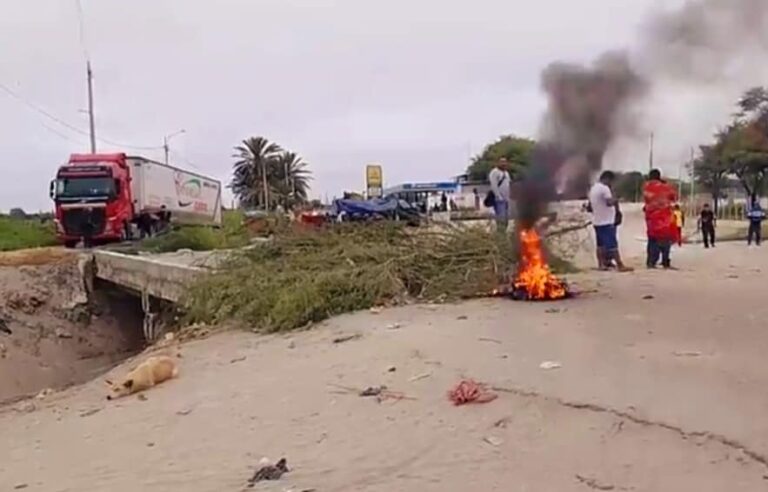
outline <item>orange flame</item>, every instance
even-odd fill
[[[528,300],[551,300],[562,299],[567,296],[567,289],[564,283],[553,274],[545,260],[539,234],[533,229],[524,229],[519,233],[521,252],[520,263],[517,276],[514,281],[514,288],[526,293]]]

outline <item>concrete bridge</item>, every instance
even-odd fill
[[[96,250],[84,255],[81,264],[81,270],[87,282],[94,278],[105,281],[132,292],[141,297],[144,314],[144,335],[148,342],[154,341],[159,335],[155,321],[157,313],[153,312],[158,300],[174,303],[179,302],[184,293],[185,289],[201,277],[210,273],[227,258],[227,252],[203,252],[181,251],[174,253],[151,255],[128,254],[106,250]]]

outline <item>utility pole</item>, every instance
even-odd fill
[[[690,193],[691,197],[692,209],[695,208],[695,178],[696,180],[695,171],[695,152],[694,147],[691,147],[690,152],[691,174],[691,180]],[[695,210],[693,212],[695,215]]]
[[[649,171],[653,170],[654,164],[654,139],[655,137],[653,132],[651,132],[650,137],[649,158]]]
[[[90,60],[87,60],[87,76],[88,98],[88,108],[90,132],[90,137],[91,153],[96,154],[96,144],[95,121],[94,106],[93,89],[93,85],[92,81],[93,77]]]

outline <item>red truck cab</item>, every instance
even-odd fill
[[[132,224],[135,220],[131,187],[131,171],[125,153],[113,154],[72,154],[67,164],[59,168],[55,180],[51,182],[50,194],[55,203],[55,219],[58,240],[67,247],[75,247],[81,239],[87,245],[103,242],[131,239]]]

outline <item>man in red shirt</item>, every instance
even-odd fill
[[[648,181],[644,184],[643,195],[645,204],[644,208],[647,230],[648,243],[647,252],[647,268],[656,268],[660,257],[662,265],[665,269],[671,268],[670,253],[671,246],[675,240],[677,233],[672,206],[677,202],[677,196],[675,188],[662,180],[660,171],[655,169],[650,172]]]

